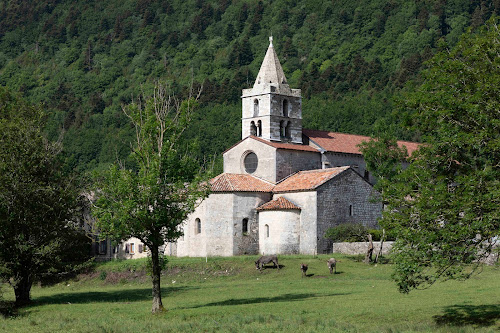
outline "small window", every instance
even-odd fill
[[[255,99],[254,102],[254,117],[258,116],[259,112],[259,103],[258,99]]]
[[[107,252],[107,241],[105,240],[99,242],[99,254],[106,254]]]
[[[258,120],[257,125],[257,135],[258,137],[262,137],[262,124],[261,120]]]
[[[246,155],[244,159],[244,163],[245,171],[250,174],[255,172],[258,166],[258,159],[256,154],[252,152],[250,152],[250,153]]]
[[[197,234],[201,233],[201,220],[198,218],[196,218],[195,221],[195,233]]]
[[[284,117],[288,117],[288,100],[284,99],[286,100],[283,100],[282,108],[282,112]]]
[[[349,216],[353,216],[353,205],[349,205]]]
[[[125,245],[125,252],[126,254],[130,253],[130,245],[131,244],[127,243]]]
[[[128,253],[133,254],[135,253],[135,245],[134,243],[130,243],[130,252]]]
[[[139,253],[143,253],[143,244],[138,244],[138,251]]]
[[[242,221],[242,232],[243,234],[247,234],[248,232],[248,219],[246,218],[245,217]]]
[[[266,236],[268,239],[269,235],[269,225],[266,224],[265,227]]]

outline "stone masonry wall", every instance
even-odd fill
[[[234,255],[257,254],[259,250],[259,215],[257,212],[256,208],[271,199],[271,193],[238,192],[234,194],[233,207],[232,206],[233,214],[233,242],[232,246]],[[243,219],[248,219],[248,233],[243,233]]]
[[[338,253],[352,255],[366,254],[368,247],[369,242],[341,242],[339,243],[333,243],[332,248],[332,253]],[[387,255],[391,250],[394,242],[390,241],[383,242],[383,249],[382,254]],[[374,250],[374,255],[379,252],[380,246],[380,242],[373,242]]]
[[[259,253],[264,255],[275,254],[298,254],[300,250],[300,210],[271,210],[269,211],[261,211],[259,214]],[[267,234],[267,229],[269,230],[269,234]]]
[[[362,177],[364,177],[366,168],[366,164],[362,155],[327,152],[323,155],[323,162],[328,162],[330,167],[346,166],[350,166],[355,171]],[[375,184],[375,179],[371,173],[369,173],[368,182],[369,180],[370,184]]]
[[[329,253],[331,250],[331,242],[323,237],[328,229],[343,223],[360,223],[370,228],[377,227],[377,220],[381,215],[383,205],[379,202],[372,202],[371,200],[377,193],[372,186],[359,176],[353,169],[348,169],[330,181],[321,186],[317,189],[318,193],[317,207],[318,215],[318,227],[317,231],[318,243],[318,253]],[[352,216],[351,210],[350,206],[352,206]]]
[[[317,195],[316,191],[304,191],[300,192],[281,193],[273,195],[273,199],[277,199],[280,197],[284,197],[296,205],[301,208],[300,215],[299,240],[300,240],[299,254],[317,254]]]
[[[246,174],[243,161],[244,158],[249,151],[253,152],[257,155],[258,161],[258,165],[256,171],[252,175],[274,183],[276,179],[276,169],[275,164],[276,152],[276,148],[270,146],[266,144],[253,139],[248,138],[229,150],[225,152],[223,156],[224,160],[224,173]]]
[[[276,180],[279,181],[296,172],[303,170],[321,169],[321,154],[318,152],[313,152],[292,150],[284,149],[278,149],[276,152]]]

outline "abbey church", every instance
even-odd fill
[[[344,223],[361,223],[370,228],[376,227],[382,211],[382,204],[373,200],[377,193],[373,188],[374,178],[366,169],[365,163],[357,145],[370,139],[366,136],[302,129],[302,106],[300,89],[290,89],[270,37],[270,43],[253,87],[242,91],[242,139],[223,153],[223,173],[214,178],[210,182],[212,192],[197,208],[183,225],[184,234],[177,242],[165,245],[165,255],[201,257],[210,256],[230,256],[248,254],[309,254],[328,253],[332,251],[332,244],[323,236],[329,228]],[[125,255],[106,253],[107,256],[132,258],[146,255],[136,240],[130,240],[115,251]],[[411,142],[397,142],[401,146],[405,145],[410,155],[419,144]]]
[[[371,199],[377,195],[372,186],[374,179],[366,169],[364,160],[357,145],[370,138],[356,135],[302,129],[302,113],[301,90],[290,88],[270,38],[270,43],[253,87],[242,91],[242,140],[224,152],[224,172],[211,180],[212,193],[196,210],[184,225],[184,236],[173,246],[165,248],[165,253],[180,256],[229,256],[245,254],[314,254],[331,252],[331,243],[323,237],[327,229],[342,223],[361,223],[369,227],[377,227],[377,218],[381,216],[382,204]],[[417,143],[400,142],[410,153],[417,148]]]

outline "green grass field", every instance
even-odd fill
[[[283,256],[279,258],[282,269],[269,268],[259,273],[252,262],[256,257],[228,258],[187,258],[171,258],[162,281],[163,302],[168,311],[159,315],[151,315],[151,288],[149,278],[143,275],[144,260],[113,262],[98,265],[93,273],[50,287],[35,286],[32,291],[33,305],[19,310],[15,315],[1,318],[0,331],[5,332],[262,332],[286,331],[305,332],[498,332],[500,328],[500,271],[498,267],[486,267],[482,273],[464,282],[454,281],[437,284],[426,290],[412,292],[408,295],[400,294],[390,278],[392,265],[366,265],[346,256],[339,256],[337,274],[330,275],[326,266],[327,256]],[[309,264],[308,278],[301,278],[300,262]],[[13,300],[12,291],[4,288],[4,300]]]

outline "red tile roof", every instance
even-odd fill
[[[236,146],[243,141],[250,138],[263,143],[272,147],[279,149],[283,149],[294,150],[305,151],[318,152],[318,149],[315,148],[307,145],[297,144],[287,143],[283,143],[270,141],[251,135],[239,141],[235,144],[229,148],[224,151],[223,154],[230,150]]]
[[[284,197],[280,197],[280,198],[268,202],[264,204],[257,208],[258,211],[267,210],[286,210],[295,209],[299,210],[302,209],[285,198]]]
[[[237,174],[223,173],[210,180],[211,190],[214,192],[271,192],[274,186],[274,184],[268,182],[247,174]]]
[[[355,154],[361,154],[357,145],[363,142],[368,142],[371,137],[358,135],[315,130],[303,129],[303,134],[319,146],[328,151]],[[402,141],[398,141],[398,146],[405,146],[410,156],[417,148],[421,144],[414,142]]]
[[[350,168],[349,166],[343,166],[345,167],[340,167],[324,169],[301,171],[297,173],[290,176],[279,183],[274,187],[273,192],[277,193],[282,192],[303,191],[315,189],[329,180],[341,173]]]
[[[275,148],[281,149],[296,150],[305,151],[318,152],[318,149],[315,148],[307,145],[299,144],[287,143],[283,143],[271,141],[266,140],[259,137],[253,136],[249,136],[252,138],[256,140],[271,146]]]

